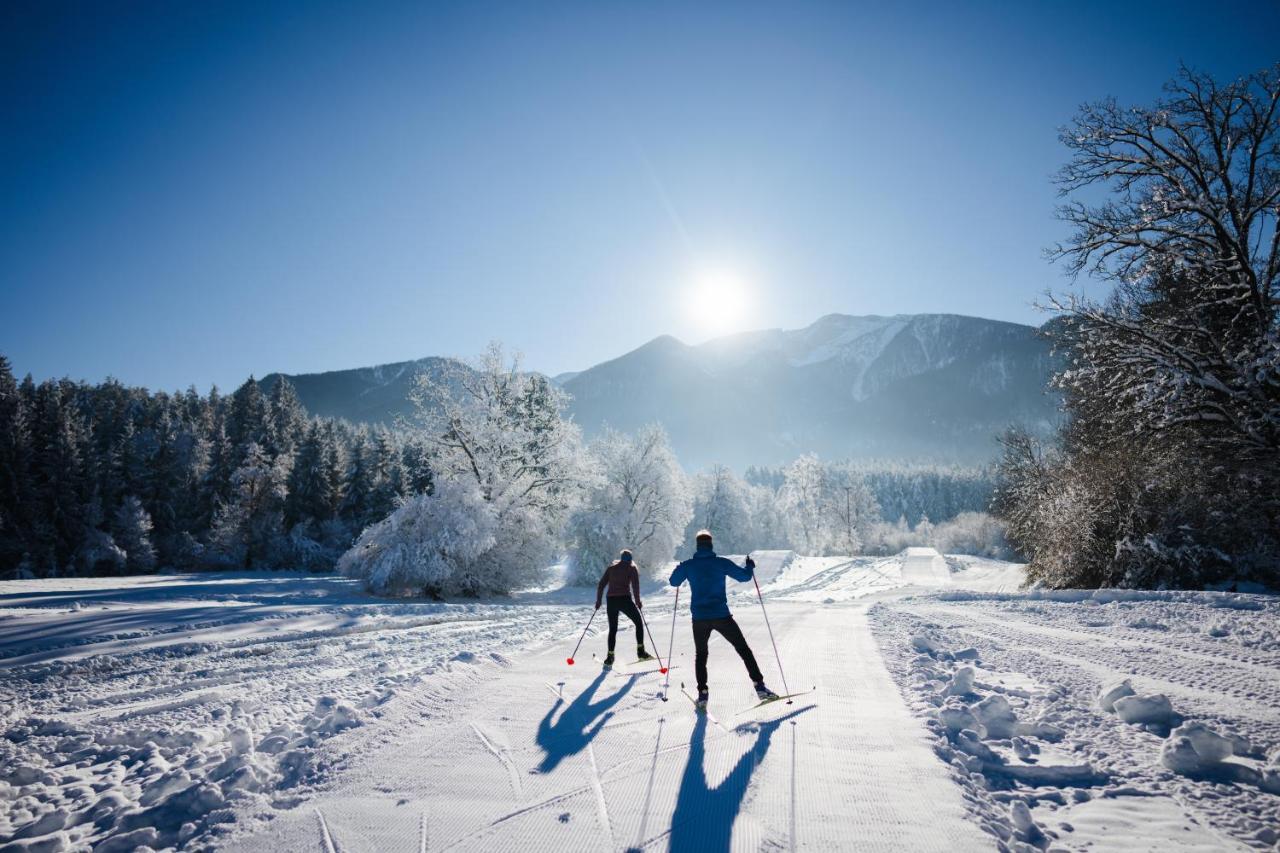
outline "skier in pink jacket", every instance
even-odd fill
[[[622,550],[619,559],[606,568],[597,586],[596,608],[600,608],[603,597],[607,602],[608,630],[608,651],[604,665],[608,667],[614,664],[616,638],[620,613],[626,614],[634,624],[637,644],[637,658],[642,661],[653,659],[644,647],[643,625],[639,610],[642,606],[640,598],[639,575],[630,550]]]

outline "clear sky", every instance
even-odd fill
[[[590,366],[668,332],[692,343],[739,328],[804,326],[825,313],[953,312],[1028,322],[1043,320],[1030,305],[1045,289],[1067,283],[1040,253],[1060,235],[1049,177],[1065,157],[1055,135],[1081,102],[1109,95],[1146,104],[1182,62],[1225,77],[1280,61],[1280,2],[745,3],[636,2],[540,3],[71,3],[17,0],[0,11],[0,348],[19,373],[99,380],[107,375],[156,388],[234,386],[251,373],[321,371],[436,355],[471,355],[496,338],[525,353],[527,366],[553,373]]]

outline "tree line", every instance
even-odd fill
[[[431,489],[432,475],[425,443],[410,434],[309,417],[287,380],[276,381],[267,395],[252,377],[228,397],[213,388],[209,394],[150,392],[111,380],[95,385],[67,380],[16,381],[8,361],[0,355],[0,571],[43,576],[148,572],[159,566],[178,568],[330,568],[360,530],[390,513],[401,498]]]
[[[420,376],[413,395],[418,418],[392,429],[308,416],[289,381],[279,378],[266,392],[252,377],[230,395],[152,392],[110,380],[95,385],[67,380],[16,380],[7,360],[0,355],[0,570],[13,576],[143,573],[156,569],[287,568],[331,570],[343,556],[380,590],[422,589],[436,595],[497,593],[537,579],[541,570],[568,554],[577,574],[590,575],[626,543],[647,564],[655,567],[688,550],[696,527],[714,528],[722,551],[792,547],[806,554],[872,552],[933,541],[934,519],[982,508],[991,484],[980,470],[826,463],[806,455],[784,469],[752,469],[743,477],[721,465],[691,477],[682,470],[659,425],[645,426],[630,436],[608,431],[588,444],[564,415],[564,393],[493,348],[472,367],[458,363],[435,378]],[[1000,531],[983,528],[980,542],[964,540],[974,553],[1001,553]]]

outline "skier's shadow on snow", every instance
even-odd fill
[[[713,788],[708,781],[705,768],[707,717],[700,714],[696,721],[672,819],[669,850],[679,853],[696,850],[700,853],[717,853],[730,850],[733,825],[740,810],[752,775],[769,750],[773,735],[781,725],[815,707],[810,705],[759,725],[754,742],[724,779]]]
[[[606,698],[594,703],[590,700],[605,680],[607,673],[601,672],[581,694],[565,707],[553,724],[552,719],[564,704],[564,698],[558,698],[541,721],[536,734],[536,743],[547,753],[537,768],[538,772],[546,773],[552,771],[562,760],[583,750],[596,736],[612,714],[611,708],[632,688],[638,676],[631,675],[623,686]]]

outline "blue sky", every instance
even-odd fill
[[[0,346],[20,373],[99,380],[107,375],[156,388],[234,386],[251,373],[321,371],[439,354],[474,355],[492,338],[524,352],[528,366],[553,373],[583,368],[668,333],[693,343],[735,328],[803,326],[825,313],[951,312],[1038,323],[1032,304],[1045,289],[1068,284],[1041,252],[1062,234],[1049,177],[1065,157],[1055,135],[1081,102],[1108,96],[1149,103],[1181,61],[1221,76],[1237,75],[1280,60],[1280,3],[658,3],[29,3],[5,4],[0,33]]]

